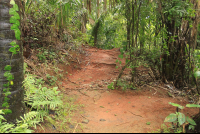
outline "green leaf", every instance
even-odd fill
[[[181,126],[184,122],[185,124],[185,115],[183,113],[179,112],[178,117],[178,121]]]
[[[16,11],[15,12],[14,8],[10,8],[9,13],[10,15],[14,15]]]
[[[127,42],[128,41],[123,41],[122,43],[124,51],[125,49],[126,51]]]
[[[120,48],[121,55],[125,54],[124,53],[124,49],[122,48]]]
[[[111,83],[106,87],[109,89],[114,89],[113,84],[113,82]]]
[[[187,104],[186,107],[195,107],[200,108],[200,105],[196,104]]]
[[[149,125],[152,123],[148,122],[145,124]]]
[[[0,113],[1,114],[5,114],[2,110],[1,108]]]
[[[20,37],[21,33],[19,29],[15,30],[15,36],[17,40],[20,40]]]
[[[9,81],[7,84],[3,84],[3,87],[9,87]],[[4,74],[4,76],[5,76],[5,75]]]
[[[15,11],[19,11],[18,5],[16,4],[14,4],[13,7]]]
[[[15,46],[16,44],[15,40],[14,42],[13,40],[10,44],[11,46]]]
[[[47,90],[47,87],[43,87],[42,90],[45,91]]]
[[[20,26],[20,23],[17,19],[19,18],[15,16],[12,16],[10,19],[10,23],[15,24],[18,26]]]
[[[18,25],[19,27],[20,25],[20,23],[17,19],[14,24]]]
[[[4,77],[9,77],[7,76],[11,75],[9,71],[7,71],[4,73]]]
[[[4,70],[9,71],[11,70],[11,66],[10,65],[6,65],[4,69]]]
[[[2,111],[6,114],[12,113],[12,110],[9,109],[5,109]]]
[[[189,128],[187,129],[192,130],[190,129],[194,130],[195,127],[193,125],[189,125]]]
[[[26,5],[27,7],[28,5],[30,0],[27,0]]]
[[[4,87],[3,92],[7,92],[7,89],[5,88]]]
[[[9,50],[11,53],[16,54],[17,53],[15,47],[11,47]]]
[[[200,71],[196,71],[194,74],[195,78],[200,77]]]
[[[11,17],[15,18],[13,19],[20,20],[20,17],[18,13],[16,12],[14,12],[14,16]]]
[[[13,24],[14,22],[14,25],[17,20],[14,16],[11,16],[10,20],[10,24],[11,22]]]
[[[184,107],[178,104],[169,102],[170,105],[177,107],[181,109],[185,108]]]
[[[172,113],[166,117],[164,121],[165,122],[173,122],[177,120],[177,115],[173,113]]]
[[[123,59],[123,55],[118,55],[119,58]]]
[[[16,3],[14,2],[16,1],[12,0],[10,2],[11,5],[14,5]]]
[[[8,102],[4,102],[2,105],[2,107],[6,107],[8,104]]]
[[[20,47],[18,46],[20,45],[16,45],[13,47],[17,50],[15,51],[18,51]]]
[[[0,115],[0,120],[5,120],[6,121],[6,119],[2,115]],[[1,114],[1,113],[0,113]],[[4,113],[3,114],[4,114]]]
[[[191,118],[190,119],[187,115],[186,120],[187,121],[191,124],[194,125],[196,125],[195,121]]]
[[[11,92],[7,92],[3,94],[5,94],[5,96],[7,96],[11,94]]]
[[[19,29],[18,26],[19,25],[13,24],[10,29],[12,30],[16,30]]]
[[[9,75],[7,78],[8,81],[10,81],[14,79],[13,75]]]
[[[9,101],[10,100],[7,96],[6,98],[5,96],[4,101]]]
[[[59,87],[53,87],[53,89],[55,92],[58,88]]]
[[[4,92],[6,92],[10,90],[12,88],[10,88],[3,89]],[[5,98],[4,97],[4,99],[5,99]]]
[[[126,64],[131,60],[126,59]]]
[[[10,85],[12,86],[14,84],[13,81],[10,81]]]

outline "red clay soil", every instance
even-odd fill
[[[157,89],[156,93],[154,89],[147,87],[137,91],[133,90],[124,92],[120,90],[108,90],[106,84],[112,82],[112,80],[118,76],[119,69],[116,69],[116,61],[120,53],[119,49],[105,50],[94,48],[86,48],[85,51],[87,56],[84,61],[85,62],[81,67],[82,69],[77,71],[70,76],[63,85],[66,89],[66,92],[70,95],[76,95],[78,98],[76,103],[84,104],[84,112],[79,119],[80,123],[85,124],[85,128],[81,132],[90,133],[139,133],[150,132],[159,128],[163,122],[166,116],[176,111],[176,107],[169,105],[168,102],[178,103],[184,106],[188,103],[181,98],[177,99],[168,96],[167,92],[162,89]],[[192,109],[185,108],[184,111],[185,115],[189,115],[190,116],[195,114],[199,111],[196,109]],[[125,59],[122,60],[122,65],[126,64],[125,63]],[[151,123],[147,125],[149,121]]]
[[[136,90],[131,90],[123,91],[119,89],[115,90],[108,90],[107,85],[111,82],[117,77],[119,73],[119,69],[116,69],[116,61],[120,53],[119,49],[105,50],[94,48],[88,48],[85,48],[86,56],[81,65],[81,69],[71,73],[62,84],[65,88],[65,93],[71,96],[76,96],[76,103],[84,104],[83,113],[77,113],[74,118],[77,118],[78,123],[82,123],[85,127],[80,132],[87,133],[142,133],[151,132],[159,129],[164,120],[167,115],[176,111],[176,107],[169,105],[168,102],[178,103],[184,106],[189,103],[183,98],[174,98],[170,97],[164,89],[160,88],[153,89],[147,86]],[[183,112],[185,115],[190,116],[194,115],[198,113],[198,109],[185,108]],[[125,63],[125,59],[121,59],[123,66]],[[128,73],[127,69],[125,73]],[[76,132],[74,129],[72,132]]]

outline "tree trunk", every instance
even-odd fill
[[[5,84],[8,82],[4,76],[4,67],[11,64],[12,69],[11,72],[14,77],[13,83],[14,81],[14,83],[10,88],[11,95],[7,97],[10,98],[9,103],[9,109],[11,109],[13,114],[9,114],[5,115],[5,119],[6,118],[8,122],[15,122],[16,118],[19,118],[24,112],[24,102],[23,104],[24,96],[24,90],[22,86],[22,83],[24,79],[23,68],[22,43],[19,40],[17,43],[20,47],[20,52],[18,52],[18,54],[13,55],[11,60],[11,56],[12,54],[8,51],[12,46],[9,44],[14,40],[16,40],[15,35],[13,30],[10,30],[11,25],[9,20],[10,20],[9,10],[12,6],[9,4],[11,0],[0,0],[0,109],[4,109],[4,107],[2,107],[3,99],[4,101],[3,88],[4,90],[3,84]]]
[[[91,15],[92,8],[91,7],[91,0],[89,0],[89,4],[88,2],[89,6],[89,14]]]
[[[82,16],[81,15],[81,20],[82,24],[81,25],[81,29],[82,33],[86,33],[86,24],[88,20],[87,17],[87,12],[84,12]],[[83,7],[81,8],[85,9],[87,5],[86,1],[83,1]]]
[[[109,11],[111,11],[112,7],[112,2],[113,1],[109,0]]]
[[[97,0],[97,20],[99,18],[100,14],[100,9],[99,4],[99,0]]]
[[[130,49],[131,41],[131,14],[130,10],[131,12],[130,3],[129,1],[126,1],[125,5],[126,3],[125,7],[126,5],[125,14],[127,21],[127,45],[126,50],[129,50]]]
[[[108,10],[107,9],[107,0],[104,0],[104,11]]]
[[[160,9],[160,12],[164,21],[165,27],[167,32],[167,36],[165,39],[168,54],[164,54],[163,58],[164,60],[162,64],[162,78],[165,83],[165,79],[169,81],[173,81],[174,85],[178,88],[184,87],[186,82],[186,79],[189,77],[187,71],[191,70],[190,64],[193,64],[191,63],[186,62],[188,58],[189,60],[190,54],[190,52],[186,51],[187,47],[187,43],[193,50],[196,46],[195,47],[197,33],[197,29],[199,22],[199,11],[197,10],[196,11],[195,17],[190,17],[190,18],[193,22],[192,26],[194,27],[190,28],[190,23],[182,18],[180,16],[175,18],[172,16],[170,21],[168,18],[171,14],[167,14],[163,15],[161,11],[163,9]],[[199,9],[199,1],[193,0],[189,1],[194,5],[194,9],[198,9]],[[181,23],[179,27],[177,27],[177,21],[175,20],[180,20]],[[163,3],[158,3],[162,6],[159,6],[160,8],[165,6],[164,5]],[[187,66],[190,69],[186,69]],[[173,3],[172,6],[171,8],[173,8]]]

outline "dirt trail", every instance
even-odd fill
[[[119,54],[120,54],[119,49],[105,50],[94,48],[85,48],[86,56],[84,62],[81,66],[81,70],[78,70],[73,73],[65,80],[63,85],[66,89],[65,92],[71,96],[73,95],[77,96],[76,103],[84,104],[83,113],[78,113],[77,116],[78,123],[84,123],[84,128],[81,132],[94,133],[101,133],[105,132],[120,133],[124,133],[128,132],[137,133],[151,132],[158,129],[163,122],[166,116],[170,114],[175,112],[176,108],[168,104],[168,102],[178,103],[184,105],[188,103],[181,98],[177,99],[168,96],[166,91],[163,89],[157,89],[156,88],[157,92],[153,89],[149,87],[145,87],[140,90],[132,90],[124,92],[120,90],[107,90],[107,84],[117,77],[119,70],[115,68],[116,66],[116,60]],[[190,109],[185,108],[184,111],[185,115],[191,116],[199,112],[195,109]],[[124,58],[122,61],[122,65],[126,64]],[[150,122],[149,126],[147,122]]]
[[[115,63],[120,53],[119,49],[105,50],[94,48],[88,47],[84,47],[86,54],[84,55],[80,55],[83,59],[80,66],[72,63],[72,64],[64,69],[70,73],[63,82],[63,85],[65,96],[71,98],[71,97],[76,99],[75,103],[79,104],[83,104],[85,106],[78,109],[72,118],[76,123],[68,124],[66,122],[65,127],[70,129],[66,132],[98,133],[145,133],[155,131],[160,128],[161,124],[163,123],[166,116],[176,111],[176,107],[169,105],[168,102],[178,103],[184,106],[189,103],[183,98],[179,97],[174,98],[169,96],[167,92],[164,88],[153,88],[150,86],[144,86],[135,90],[128,90],[124,92],[120,89],[116,90],[111,90],[107,88],[107,85],[113,81],[117,77],[119,73],[119,69],[115,67],[120,65]],[[39,127],[34,133],[49,133],[60,132],[51,125],[49,126],[44,123],[42,124],[44,130]],[[194,115],[198,113],[198,109],[185,108],[183,112],[186,116],[190,116]],[[129,74],[129,70],[127,68],[123,74]],[[125,65],[125,59],[122,59],[122,65]],[[138,70],[143,70],[144,67],[139,67]],[[79,125],[77,123],[83,124],[83,128]],[[159,83],[156,84],[161,87]]]

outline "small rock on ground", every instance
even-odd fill
[[[69,125],[69,128],[74,128],[74,126],[73,125]]]
[[[98,121],[107,121],[105,119],[101,119]]]
[[[81,122],[87,124],[90,123],[88,122],[90,121],[86,119]]]

